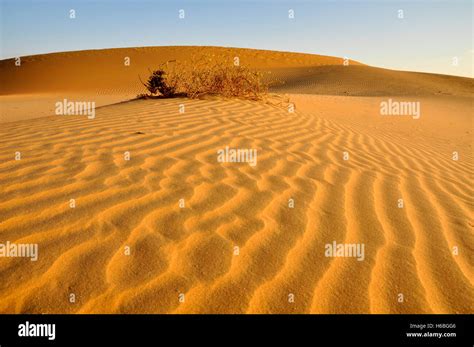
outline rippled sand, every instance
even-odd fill
[[[19,258],[0,258],[0,313],[243,313],[474,313],[474,278],[472,106],[472,79],[384,70],[360,65],[340,68],[341,58],[216,49],[215,54],[227,52],[255,58],[253,64],[287,82],[272,89],[286,96],[283,104],[217,98],[140,100],[111,104],[137,92],[136,71],[146,69],[156,57],[170,59],[185,49],[133,49],[137,56],[149,57],[131,72],[109,63],[111,71],[102,69],[101,61],[115,57],[119,64],[126,50],[90,51],[32,58],[29,69],[37,73],[23,94],[12,69],[5,60],[0,65],[5,81],[1,94],[3,123],[0,130],[0,242],[38,243],[39,261]],[[113,97],[96,110],[96,117],[47,115],[52,102],[65,94]],[[420,101],[422,113],[418,121],[406,116],[380,116],[380,103],[386,99]],[[217,151],[225,147],[258,149],[257,165],[217,162]],[[364,243],[365,259],[325,257],[326,243]],[[85,65],[92,64],[97,76],[84,75]],[[50,66],[49,80],[40,81],[45,73],[39,66]],[[287,102],[296,104],[296,112],[288,113]],[[65,81],[64,70],[71,70],[72,82]],[[7,110],[15,110],[20,120],[12,119]],[[452,160],[452,152],[459,152],[459,161]],[[21,160],[15,160],[15,152],[21,152]],[[70,199],[75,199],[76,207],[70,208]],[[63,59],[58,67],[53,59]],[[76,302],[68,301],[73,292]],[[107,76],[114,76],[107,86]],[[178,112],[184,103],[185,113]]]

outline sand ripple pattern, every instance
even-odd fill
[[[58,116],[4,124],[0,130],[0,242],[39,243],[39,260],[0,258],[0,312],[5,313],[417,313],[474,313],[474,263],[472,158],[459,163],[438,155],[437,150],[405,141],[401,136],[365,132],[360,128],[324,118],[323,112],[289,113],[284,108],[248,101],[174,99],[170,100],[142,100],[99,108],[94,121],[82,116]],[[332,242],[365,243],[365,260],[324,257],[324,245]],[[218,163],[216,151],[225,147],[258,149],[258,163],[255,168],[245,163]],[[405,208],[397,208],[398,198],[404,198]],[[350,152],[350,161],[343,161],[343,151]],[[185,103],[185,114],[178,113],[180,103]],[[23,156],[19,162],[13,159],[17,150]],[[295,208],[288,208],[288,199],[295,200]],[[70,199],[76,199],[76,208],[69,208]],[[68,300],[71,292],[77,297],[73,304]],[[124,161],[124,152],[129,150],[131,159]],[[179,199],[185,199],[185,208],[179,208]],[[398,302],[398,293],[404,294],[404,303]],[[459,247],[459,256],[452,253],[453,246]],[[131,255],[125,255],[125,247],[130,247]],[[233,254],[237,245],[241,254]]]

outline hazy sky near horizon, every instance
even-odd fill
[[[370,65],[395,69],[430,72],[473,77],[473,0],[378,0],[304,0],[296,1],[274,0],[196,0],[174,1],[150,0],[98,0],[70,1],[1,0],[0,13],[0,58],[4,59],[18,56],[65,51],[122,47],[180,45],[207,45],[252,48],[310,53],[350,58]],[[75,9],[76,19],[69,19],[70,9]],[[185,19],[179,19],[179,9],[185,9]],[[294,19],[287,18],[289,9],[294,9]],[[403,10],[404,19],[398,18],[399,9]],[[453,64],[455,56],[459,65]]]

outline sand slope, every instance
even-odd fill
[[[234,57],[239,57],[240,65],[265,70],[312,66],[343,65],[343,58],[306,54],[245,49],[216,47],[172,46],[164,47],[125,48],[58,53],[21,57],[21,67],[16,67],[14,59],[0,60],[1,81],[0,88],[0,95],[11,94],[20,94],[38,92],[57,92],[90,91],[105,94],[123,93],[130,92],[135,93],[144,91],[139,80],[139,74],[144,81],[149,74],[149,69],[153,69],[168,61],[175,60],[182,63],[186,63],[196,61],[205,57],[212,57],[214,60],[233,63]],[[126,57],[130,58],[130,65],[125,65]],[[358,62],[350,61],[351,64],[360,65]]]
[[[260,102],[214,98],[200,99],[137,100],[98,108],[93,121],[85,116],[47,116],[47,110],[37,119],[20,120],[13,117],[38,115],[38,101],[48,107],[57,95],[100,95],[105,105],[108,98],[133,92],[127,85],[128,78],[114,74],[114,67],[97,73],[93,82],[80,70],[93,63],[86,55],[102,53],[89,50],[82,59],[68,53],[53,58],[75,61],[46,72],[33,69],[32,85],[23,91],[13,75],[4,75],[10,83],[2,86],[2,113],[10,119],[0,129],[0,242],[39,243],[39,261],[20,258],[0,258],[0,313],[11,313],[339,313],[474,313],[474,248],[473,217],[472,80],[435,75],[402,73],[361,66],[336,68],[340,58],[274,55],[279,64],[259,53],[251,58],[288,82],[279,92],[312,93],[286,95],[296,106],[296,113],[289,113],[286,107]],[[380,102],[389,99],[421,102],[422,118],[380,116]],[[258,163],[254,168],[247,163],[218,163],[216,152],[226,146],[258,149]],[[352,258],[330,258],[323,255],[326,243],[365,243],[365,261]],[[61,71],[77,64],[76,81],[68,91]],[[317,62],[327,82],[315,83],[316,77],[300,72]],[[117,90],[108,89],[104,75],[116,77]],[[383,74],[390,83],[369,84]],[[344,81],[340,75],[349,72],[354,77]],[[452,161],[452,151],[458,151],[460,160]],[[343,96],[348,86],[351,93],[365,96]],[[77,295],[75,304],[68,301],[70,293]],[[396,207],[399,198],[404,199],[404,208]],[[295,208],[288,208],[288,199],[295,200]],[[450,94],[439,95],[437,85]],[[21,152],[22,160],[14,160],[15,152]],[[76,199],[76,208],[70,208],[70,199]],[[350,160],[343,160],[343,152],[350,153]],[[130,161],[124,160],[124,152],[130,152]],[[185,104],[185,113],[179,113],[180,104]],[[404,294],[404,302],[398,302],[398,294]],[[18,100],[30,100],[26,106]],[[7,116],[16,107],[15,116]]]
[[[280,77],[284,84],[276,85],[272,88],[273,92],[301,93],[327,95],[366,96],[447,96],[445,95],[472,97],[474,86],[473,79],[454,76],[398,71],[352,64],[348,66],[333,65],[310,67],[284,68],[272,69],[272,75]]]
[[[216,47],[196,47],[191,46],[175,47],[164,47],[125,48],[57,53],[21,57],[21,66],[16,66],[14,59],[0,60],[0,123],[25,119],[36,118],[54,114],[54,105],[57,100],[86,101],[95,102],[98,107],[132,99],[146,91],[139,78],[145,81],[150,71],[171,60],[175,60],[181,64],[187,64],[206,58],[228,63],[238,56],[241,65],[262,70],[268,79],[280,86],[288,76],[288,70],[282,73],[282,69],[294,69],[310,66],[342,65],[343,59],[335,57],[295,53]],[[350,61],[352,65],[361,65],[357,62]],[[276,74],[272,75],[274,69]]]
[[[415,96],[446,95],[471,97],[474,87],[472,79],[450,76],[421,73],[396,71],[366,66],[351,59],[345,67],[343,58],[308,54],[222,47],[169,46],[164,47],[122,48],[58,53],[21,57],[21,67],[15,66],[15,59],[0,60],[0,123],[25,119],[41,117],[54,114],[54,103],[58,100],[94,101],[98,107],[132,99],[138,94],[146,92],[138,77],[145,81],[150,71],[167,61],[175,60],[184,65],[206,57],[225,63],[233,62],[234,57],[239,57],[240,65],[258,69],[263,72],[267,81],[271,83],[271,91],[277,93],[300,93],[328,95],[375,96]],[[125,58],[129,58],[129,65],[125,65]]]

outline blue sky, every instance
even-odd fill
[[[370,65],[397,69],[432,72],[473,77],[472,0],[421,0],[415,1],[365,0],[303,0],[295,1],[273,0],[191,0],[181,1],[143,0],[133,1],[129,0],[69,1],[1,0],[0,55],[1,59],[34,54],[64,51],[121,47],[174,45],[209,45],[253,48],[312,53],[351,58]],[[69,9],[76,10],[76,19],[69,19]],[[288,19],[288,9],[295,10],[295,19]],[[185,9],[185,19],[178,19],[179,9]],[[398,12],[402,8],[405,18],[398,19]],[[459,66],[453,66],[453,57],[458,57]]]

